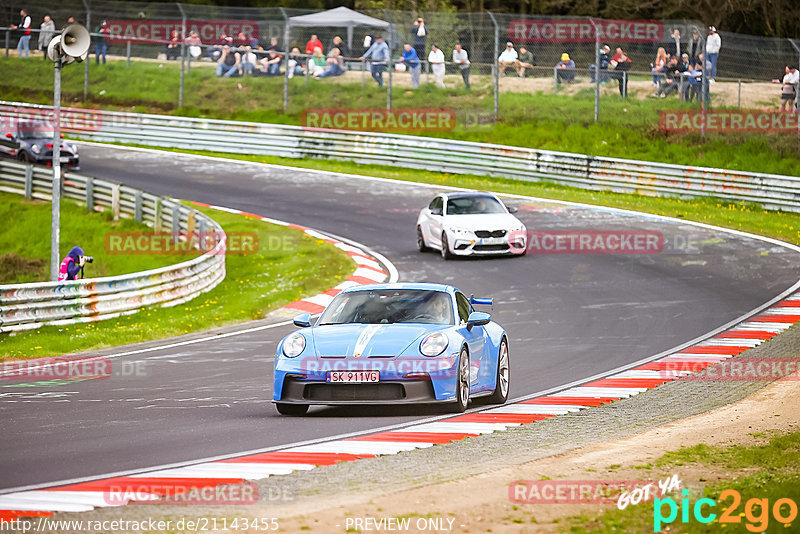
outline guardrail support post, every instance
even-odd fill
[[[206,220],[204,216],[199,219],[199,231],[198,235],[197,248],[201,251],[208,239],[207,233],[207,229]]]
[[[120,217],[120,184],[115,184],[112,188],[111,202],[112,206],[113,220],[118,221]]]
[[[86,181],[85,199],[86,203],[86,208],[87,212],[94,212],[94,177],[88,177]]]
[[[126,50],[126,67],[130,69],[131,55],[131,41],[129,40],[127,41]]]
[[[134,201],[134,220],[137,222],[142,222],[143,208],[143,194],[141,190],[137,190],[135,194]]]
[[[623,77],[623,93],[622,97],[625,101],[627,98],[628,81],[627,76],[628,72],[627,71],[623,71],[622,73]]]
[[[32,191],[33,183],[32,185],[33,165],[26,165],[25,170],[25,198],[29,200],[32,198]]]
[[[187,228],[186,233],[187,239],[190,243],[193,237],[195,229],[195,211],[189,211],[187,218]]]
[[[159,234],[162,230],[162,202],[160,198],[155,199],[154,214],[154,232]]]
[[[8,58],[9,57],[10,39],[10,30],[6,30],[5,35],[5,49],[6,49],[5,53],[5,57]]]
[[[172,218],[172,239],[173,243],[177,243],[179,240],[180,225],[181,211],[177,205],[173,205],[171,210]]]
[[[557,94],[558,90],[558,75],[557,68],[554,68],[553,72],[554,76],[554,94]]]
[[[740,78],[738,81],[738,93],[737,108],[741,110],[741,95],[742,81]]]

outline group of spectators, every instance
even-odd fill
[[[32,35],[32,20],[26,9],[20,9],[20,23],[9,26],[14,30],[18,30],[21,34],[17,44],[18,57],[30,58],[30,42]],[[91,37],[96,56],[96,63],[100,63],[100,57],[105,65],[108,49],[108,41],[111,31],[106,20],[96,27]],[[49,14],[45,14],[39,27],[36,49],[41,51],[43,59],[47,60],[47,49],[50,42],[56,34],[55,22]],[[70,15],[65,23],[65,27],[78,21]]]

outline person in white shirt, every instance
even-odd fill
[[[514,48],[512,42],[507,42],[505,50],[500,55],[498,59],[499,75],[504,75],[506,67],[519,67],[520,63],[518,59],[518,54]]]
[[[19,25],[11,25],[11,29],[20,29],[22,33],[17,45],[18,57],[23,57],[23,51],[24,53],[24,57],[29,57],[29,44],[31,36],[31,29],[32,21],[25,8],[20,11],[21,20]]]
[[[781,83],[781,111],[787,111],[791,111],[796,98],[797,98],[798,87],[798,83],[800,83],[800,71],[793,65],[785,67],[785,74],[781,80],[777,79],[772,79],[773,83]]]
[[[721,39],[714,26],[709,26],[709,34],[706,41],[706,58],[707,64],[703,67],[709,77],[709,81],[713,82],[717,72],[717,62],[721,45]]]
[[[431,67],[436,85],[441,88],[445,88],[444,82],[445,70],[445,60],[443,52],[434,44],[431,47],[431,52],[429,53],[428,60],[431,65]]]
[[[467,51],[462,48],[461,44],[456,44],[452,55],[453,61],[458,67],[468,91],[470,88],[469,78],[470,70],[470,63]]]

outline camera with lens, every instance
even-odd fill
[[[93,256],[84,256],[85,263],[93,263],[94,259]]]

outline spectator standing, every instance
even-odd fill
[[[422,17],[418,17],[414,22],[412,26],[413,46],[416,51],[419,58],[425,57],[426,45],[428,34],[428,30]]]
[[[221,54],[217,63],[216,75],[218,76],[231,77],[239,73],[239,70],[241,62],[241,57],[240,52],[236,51],[226,44],[222,46]]]
[[[312,34],[309,40],[306,45],[305,52],[307,54],[313,54],[315,49],[318,48],[324,53],[324,49],[323,45],[316,34]]]
[[[556,65],[556,77],[559,82],[564,82],[573,83],[575,76],[575,65],[574,60],[571,59],[568,53],[563,53],[561,56],[561,60]]]
[[[96,57],[96,64],[99,64],[101,55],[102,55],[102,63],[106,65],[106,57],[108,49],[108,38],[110,35],[110,28],[107,21],[103,20],[101,24],[95,29],[95,35],[91,36],[94,41],[94,45]],[[169,52],[167,57],[169,60]],[[177,37],[177,32],[174,32]]]
[[[692,35],[687,44],[687,52],[689,56],[690,63],[695,64],[697,61],[699,55],[702,51],[702,42],[697,30],[693,30]]]
[[[680,41],[681,37],[680,30],[676,27],[673,31],[671,38],[666,48],[668,54],[672,57],[680,59],[681,55],[681,43]]]
[[[509,41],[506,45],[506,49],[502,52],[498,58],[499,75],[503,76],[507,67],[518,67],[520,63],[518,59],[518,52],[513,48],[513,43]]]
[[[452,56],[453,61],[457,66],[468,91],[470,88],[469,78],[470,70],[470,62],[468,58],[468,54],[466,50],[464,50],[461,44],[456,44],[453,51]]]
[[[328,66],[322,73],[317,76],[318,79],[329,77],[340,76],[345,73],[344,66],[344,60],[339,49],[334,47],[332,48],[326,61]]]
[[[520,77],[525,77],[526,72],[526,68],[531,68],[536,65],[533,53],[524,47],[520,47],[520,50],[518,55],[519,65],[517,72]]]
[[[609,73],[609,78],[617,79],[619,83],[619,91],[621,96],[625,97],[627,94],[627,73],[630,69],[632,63],[630,58],[626,55],[622,49],[618,47],[614,55],[608,65],[613,69],[613,72]]]
[[[382,76],[389,58],[390,54],[388,46],[383,40],[382,36],[376,35],[373,43],[367,51],[358,60],[372,59],[370,66],[372,76],[376,81],[380,87],[383,87],[383,80]]]
[[[74,246],[60,264],[59,273],[57,279],[59,281],[67,281],[79,279],[85,262],[84,252],[80,246]]]
[[[368,33],[367,35],[366,33],[363,42],[363,50],[361,55],[363,55],[371,46],[374,42],[374,37],[373,35]]]
[[[32,23],[31,18],[25,9],[19,11],[21,19],[19,24],[10,26],[13,29],[18,29],[21,31],[21,35],[17,45],[18,57],[22,58],[24,52],[24,57],[29,58],[29,44],[31,36],[31,29]]]
[[[721,47],[721,39],[714,26],[710,26],[706,44],[706,58],[708,65],[704,65],[704,70],[708,78],[709,82],[714,82],[717,74],[717,63],[719,54]]]
[[[185,43],[188,47],[188,50],[190,58],[195,60],[199,59],[202,54],[202,42],[198,35],[196,31],[192,31],[189,37],[185,38]]]
[[[404,46],[404,50],[399,61],[405,64],[411,77],[412,87],[414,89],[418,88],[420,82],[421,64],[416,51],[410,44],[406,43]]]
[[[37,48],[43,52],[43,59],[47,60],[47,48],[54,35],[55,29],[55,25],[50,16],[45,14],[43,21],[40,25],[40,32],[38,38]]]
[[[599,71],[607,71],[608,69],[611,58],[610,53],[610,47],[607,45],[603,45],[600,50],[599,61]],[[597,70],[596,65],[592,64],[589,66],[591,82],[595,82],[595,71]],[[606,83],[608,78],[608,74],[604,72],[599,72],[600,79],[600,83]]]
[[[445,88],[444,82],[445,70],[445,58],[443,53],[435,44],[431,44],[431,51],[428,56],[428,61],[431,65],[431,69],[434,76],[434,80],[437,86],[441,88]]]
[[[772,79],[773,83],[781,83],[781,111],[787,111],[792,111],[793,105],[797,97],[798,83],[800,83],[800,73],[794,65],[785,67],[785,73],[782,79]]]

